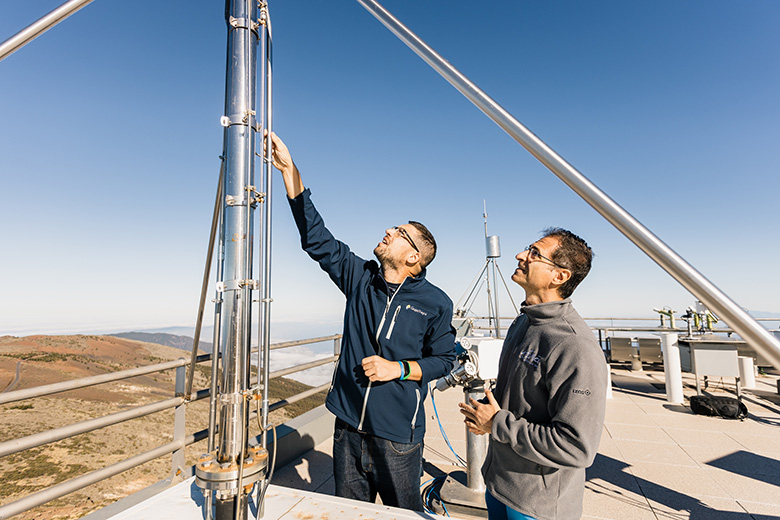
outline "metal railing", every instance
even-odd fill
[[[20,453],[30,449],[166,410],[174,409],[174,440],[134,456],[33,493],[15,501],[0,506],[0,520],[9,518],[163,456],[172,454],[171,476],[181,473],[185,466],[184,447],[208,438],[208,428],[185,435],[185,409],[187,404],[210,397],[210,389],[201,389],[191,395],[189,399],[185,396],[186,367],[191,361],[181,358],[177,360],[141,367],[0,394],[0,404],[54,395],[63,392],[165,371],[172,369],[176,370],[174,397],[99,417],[11,440],[0,442],[0,457]],[[311,362],[275,371],[269,375],[273,379],[337,361],[340,348],[341,334],[272,344],[271,350],[334,341],[334,355]],[[277,410],[323,391],[330,387],[327,383],[270,404],[270,411]],[[212,354],[197,356],[196,363],[211,361]],[[250,413],[250,419],[256,417],[256,410]]]

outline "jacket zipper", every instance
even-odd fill
[[[379,341],[380,335],[386,319],[387,313],[395,296],[397,295],[406,279],[404,279],[396,290],[392,297],[388,297],[386,306],[375,337],[379,350],[378,355],[381,355],[381,346]],[[370,391],[372,387],[372,382],[369,380],[366,390],[359,423],[357,430],[362,431]]]
[[[418,414],[420,403],[421,397],[419,388],[415,388],[416,398],[416,404],[414,412],[411,423],[411,442],[415,441],[414,440],[414,434],[417,412]]]
[[[392,332],[396,323],[397,316],[398,316],[401,309],[401,305],[399,304],[396,308],[385,338],[388,340],[390,339]]]

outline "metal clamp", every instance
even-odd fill
[[[243,198],[236,195],[226,195],[225,202],[226,206],[244,206],[246,203]]]
[[[257,191],[255,186],[251,185],[247,185],[245,189],[249,193],[249,197],[252,205],[254,205],[257,203],[263,203],[265,200],[265,193]]]
[[[220,293],[230,291],[238,290],[247,287],[251,290],[257,290],[261,284],[258,280],[247,279],[243,280],[233,280],[218,282],[216,284],[216,290]]]
[[[262,127],[260,123],[256,122],[255,115],[256,117],[256,112],[252,110],[248,110],[243,113],[239,113],[223,116],[220,117],[220,125],[226,128],[237,125],[242,126],[248,126],[259,132]]]
[[[231,27],[235,29],[250,29],[258,38],[258,30],[260,23],[259,21],[254,21],[249,18],[237,18],[230,15],[228,23]]]

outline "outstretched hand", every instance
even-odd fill
[[[286,189],[289,198],[294,199],[304,191],[304,186],[299,172],[293,161],[289,150],[282,140],[273,132],[271,132],[272,150],[272,158],[273,164],[282,174]],[[262,144],[266,145],[266,140],[264,139]],[[267,129],[263,134],[267,136]]]
[[[288,173],[292,173],[292,169],[295,167],[289,150],[282,140],[273,132],[271,132],[272,148],[272,155],[273,165],[284,174]],[[265,133],[267,134],[267,129]]]
[[[494,416],[501,409],[491,391],[486,388],[485,393],[488,403],[484,404],[472,398],[469,399],[469,404],[463,403],[459,403],[460,411],[465,417],[464,421],[468,430],[473,433],[479,435],[491,433]]]

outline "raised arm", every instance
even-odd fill
[[[271,133],[272,145],[272,152],[273,164],[282,174],[288,197],[293,200],[305,190],[299,171],[293,161],[289,150],[282,140],[273,132]]]

